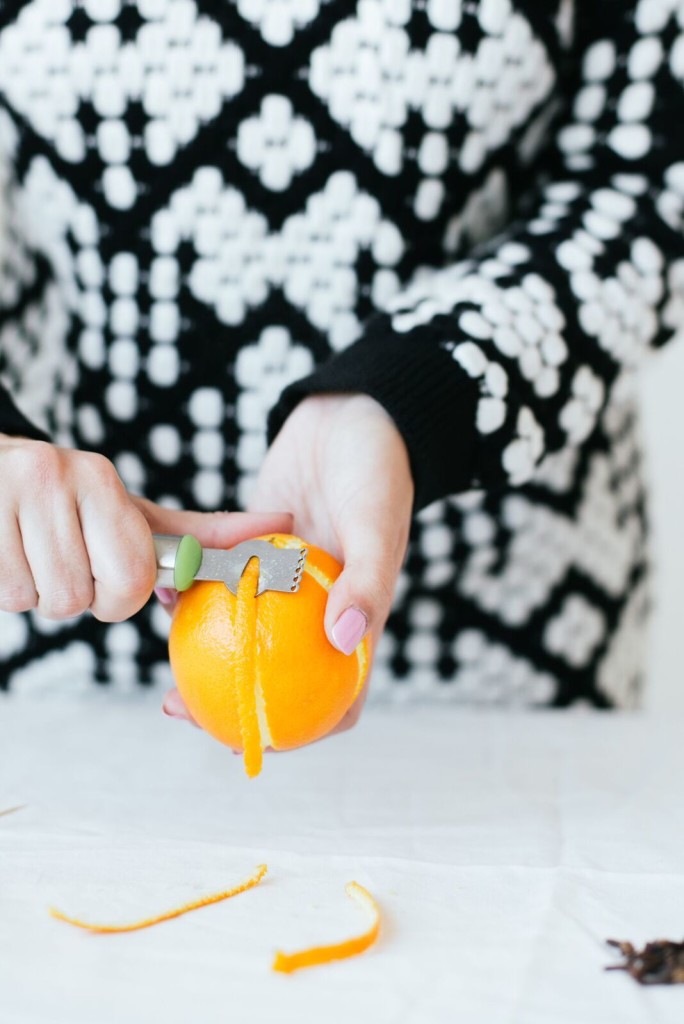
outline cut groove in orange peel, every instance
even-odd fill
[[[335,944],[313,947],[291,954],[287,954],[280,951],[276,952],[272,965],[273,970],[286,973],[291,973],[299,969],[329,962],[334,960],[350,958],[363,952],[371,946],[378,937],[380,925],[380,910],[378,904],[368,890],[355,881],[350,881],[345,887],[347,894],[368,910],[373,915],[373,923],[365,932],[351,939]]]
[[[240,727],[244,748],[244,765],[246,773],[249,777],[254,777],[260,773],[263,762],[263,747],[258,716],[254,682],[256,671],[256,655],[257,608],[256,593],[258,587],[260,566],[258,558],[253,557],[249,561],[239,581],[237,592],[236,630],[244,639],[240,657],[235,666],[235,681]]]
[[[262,880],[268,869],[265,863],[258,867],[256,873],[245,882],[231,889],[211,895],[159,915],[129,924],[116,926],[88,923],[66,915],[54,907],[49,910],[51,916],[75,927],[101,934],[125,933],[141,930],[178,917],[195,910],[225,900],[254,887]]]

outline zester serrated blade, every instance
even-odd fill
[[[238,584],[246,565],[253,556],[259,559],[259,580],[256,596],[268,590],[290,593],[294,593],[299,589],[308,550],[304,547],[292,549],[279,548],[265,540],[246,540],[229,550],[203,548],[202,561],[195,580],[205,580],[222,581],[233,594],[237,595]]]

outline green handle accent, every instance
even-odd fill
[[[174,586],[177,591],[185,591],[191,586],[200,567],[202,560],[202,547],[198,540],[192,535],[184,535],[179,542],[174,563]]]

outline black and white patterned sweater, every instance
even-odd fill
[[[108,455],[129,490],[175,506],[203,509],[244,507],[268,441],[301,395],[328,390],[366,391],[389,409],[408,444],[417,488],[417,511],[407,562],[377,660],[371,695],[473,702],[626,705],[637,697],[649,595],[634,379],[640,358],[684,324],[684,0],[355,0],[0,0],[0,371],[0,428]],[[101,682],[168,682],[165,613],[152,602],[131,621],[105,626],[87,615],[66,624],[0,613],[0,685],[27,688],[89,676]]]

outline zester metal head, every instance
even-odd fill
[[[307,548],[284,549],[278,547],[266,540],[255,540],[250,539],[242,542],[230,550],[204,549],[202,560],[196,579],[201,580],[222,580],[233,594],[237,594],[238,583],[246,566],[251,558],[256,557],[259,561],[259,580],[256,596],[268,590],[290,593],[294,593],[299,589],[307,554]]]

